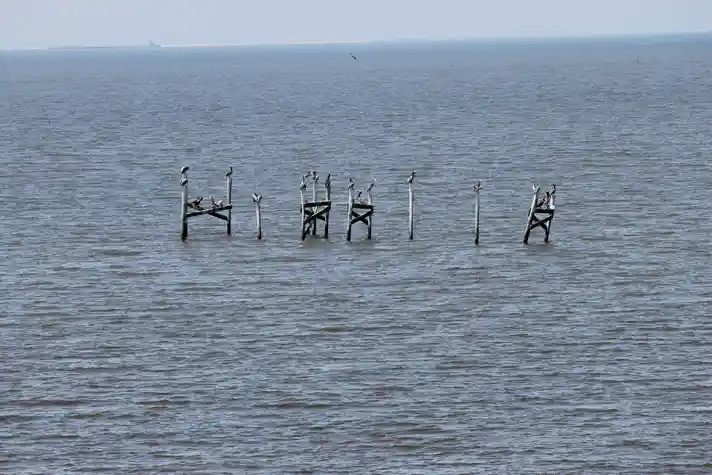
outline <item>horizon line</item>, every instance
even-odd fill
[[[664,37],[699,36],[712,36],[712,30],[698,30],[696,31],[677,31],[626,33],[601,33],[557,35],[523,36],[469,36],[447,37],[428,37],[408,36],[386,39],[364,39],[358,40],[352,39],[330,40],[294,40],[273,42],[211,43],[164,44],[151,42],[146,44],[106,45],[65,45],[15,48],[4,48],[0,47],[0,51],[10,52],[33,51],[46,51],[80,49],[131,49],[144,48],[148,49],[165,48],[233,47],[288,46],[332,45],[417,42],[434,43],[473,41],[471,42],[512,41],[516,42],[527,41],[602,39],[645,38]]]

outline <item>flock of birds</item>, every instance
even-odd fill
[[[306,179],[310,178],[315,186],[319,180],[319,176],[315,170],[303,174],[301,178],[300,190],[303,191],[307,188]],[[192,200],[188,201],[189,206],[196,209],[202,209],[201,204],[204,198],[202,196],[198,196]],[[189,166],[185,166],[181,168],[181,179],[180,186],[187,186],[188,180],[186,173],[190,170]],[[211,208],[219,208],[225,205],[222,199],[216,201],[213,196],[209,196]],[[348,178],[348,187],[349,191],[353,191],[355,187],[355,183],[350,175]],[[360,190],[354,200],[364,203],[364,191]],[[408,185],[412,184],[417,173],[413,170],[406,181]],[[331,174],[328,172],[325,182],[325,187],[330,190],[331,186]],[[253,202],[258,203],[262,200],[262,196],[254,192],[252,195]],[[375,185],[375,179],[366,188],[365,193],[369,195]],[[229,171],[224,175],[227,179],[233,175],[233,167],[229,167]],[[475,191],[479,191],[480,183],[478,180]]]
[[[201,205],[204,198],[202,196],[198,196],[192,200],[188,201],[188,205],[195,209],[199,210],[204,208]],[[223,207],[225,204],[224,200],[220,199],[216,201],[213,196],[209,196],[210,202],[210,207],[214,209]],[[188,181],[186,174],[189,170],[189,166],[182,167],[180,172],[182,177],[181,180],[180,185],[183,186],[187,185]],[[225,175],[226,178],[232,176],[233,168],[230,166],[228,171]],[[261,195],[260,198],[261,201]]]

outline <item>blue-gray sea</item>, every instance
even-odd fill
[[[712,129],[712,37],[652,38],[517,42],[408,43],[317,46],[8,52],[0,54],[0,357],[0,472],[10,474],[695,474],[712,473],[711,175]],[[312,170],[332,176],[334,205],[328,239],[300,239],[299,176]],[[180,167],[189,165],[189,196],[225,198],[225,171],[234,167],[232,235],[212,216],[190,218],[188,240],[180,241]],[[361,191],[375,178],[373,240],[358,223],[352,242],[345,242],[348,175]],[[557,187],[557,209],[548,245],[538,229],[522,244],[533,184]],[[415,169],[415,240],[408,240],[408,175]],[[480,244],[474,246],[474,192],[475,180],[482,180]],[[263,194],[264,240],[257,241],[252,192]]]

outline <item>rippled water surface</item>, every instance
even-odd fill
[[[712,40],[700,38],[585,42],[487,43],[9,53],[0,54],[0,198],[3,202],[0,253],[0,471],[7,474],[282,473],[356,474],[571,473],[712,473],[712,362],[710,237],[712,86]],[[299,175],[310,169],[332,174],[335,205],[328,239],[299,239]],[[223,223],[207,216],[191,219],[188,241],[179,240],[180,167],[189,164],[189,195],[225,197],[225,169],[234,166],[233,235],[227,237]],[[536,230],[528,247],[521,243],[532,184],[557,184],[557,212],[549,245]],[[376,209],[373,239],[367,242],[363,226],[345,243],[347,176],[362,190],[373,178]],[[415,240],[407,240],[407,175],[417,171]],[[480,247],[473,246],[473,182],[483,180]],[[255,239],[253,192],[263,193],[265,240]]]

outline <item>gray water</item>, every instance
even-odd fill
[[[586,473],[696,474],[712,472],[712,379],[709,203],[711,199],[712,39],[659,39],[643,40],[335,46],[317,47],[6,53],[0,55],[0,198],[3,202],[0,253],[0,471],[10,474],[299,473],[339,474]],[[332,174],[335,205],[329,239],[299,239],[299,175],[311,169]],[[189,165],[189,195],[224,197],[227,166],[235,167],[233,235],[214,217],[191,218],[188,241],[179,238],[180,166]],[[535,230],[527,247],[521,242],[533,185],[557,184],[557,211],[550,244]],[[362,189],[376,179],[374,235],[368,242],[362,225],[344,242],[347,175]],[[407,240],[407,175],[417,171],[415,240]],[[480,247],[473,246],[473,183],[483,180]],[[256,240],[251,193],[263,193],[265,240]]]

